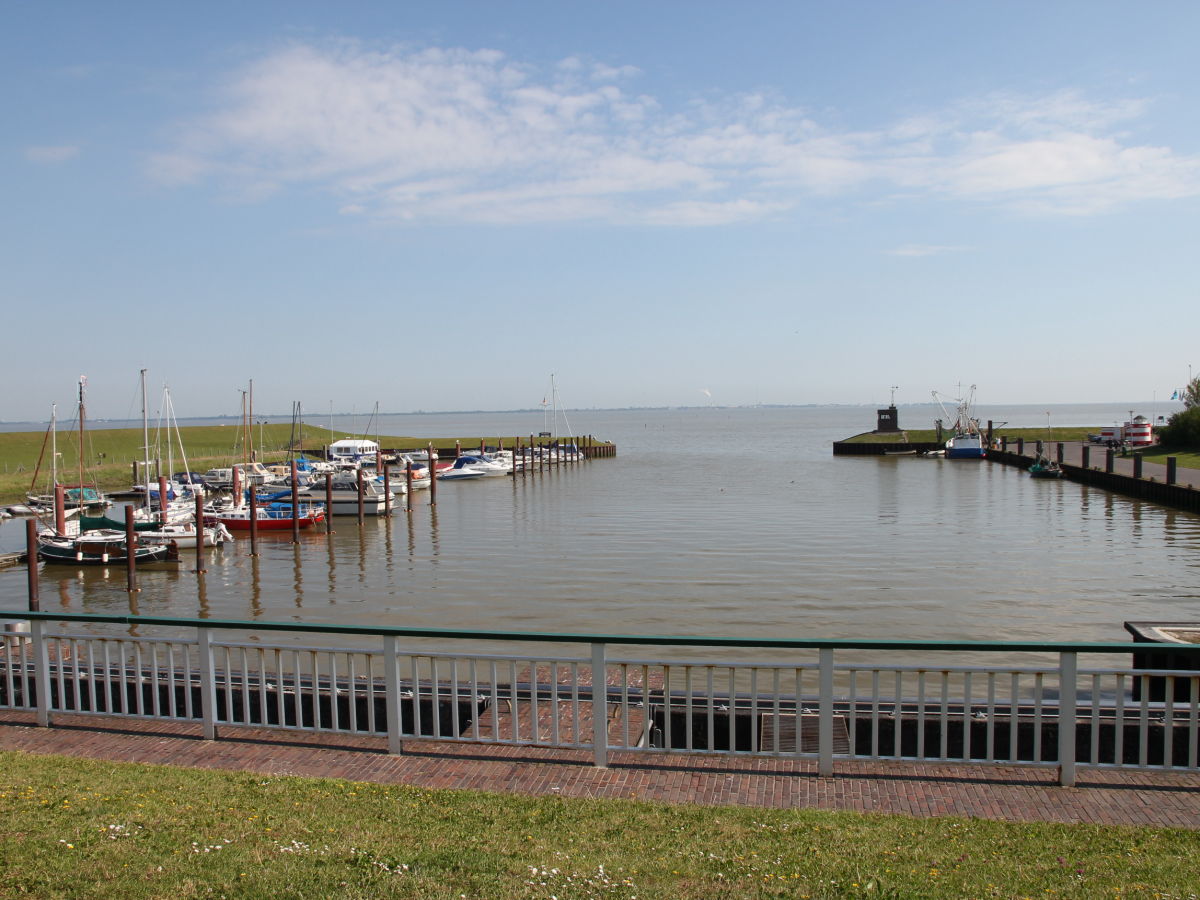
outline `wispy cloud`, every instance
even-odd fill
[[[60,145],[56,146],[30,146],[25,148],[24,155],[28,161],[39,164],[55,164],[65,162],[78,156],[80,152],[80,147],[71,145]]]
[[[378,51],[348,41],[334,46],[295,45],[272,53],[231,76],[218,93],[216,112],[179,123],[171,147],[150,159],[153,175],[169,185],[211,180],[233,195],[252,201],[296,185],[330,191],[341,214],[402,221],[532,222],[578,220],[700,226],[761,219],[798,207],[815,197],[858,196],[869,190],[874,199],[928,196],[968,199],[1035,214],[1093,214],[1135,201],[1176,199],[1200,194],[1200,158],[1137,142],[1125,130],[1147,111],[1142,99],[1099,104],[1069,90],[1038,97],[995,94],[862,131],[837,130],[774,97],[755,93],[668,111],[654,98],[636,90],[639,71],[571,58],[544,72],[489,50]]]

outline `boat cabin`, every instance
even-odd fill
[[[378,442],[367,440],[343,439],[330,444],[328,448],[328,460],[336,464],[355,466],[364,463],[373,465],[380,448]]]

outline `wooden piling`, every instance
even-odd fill
[[[413,503],[413,493],[414,489],[413,482],[413,468],[411,459],[406,461],[405,471],[406,489],[406,507],[411,510]]]
[[[325,490],[326,504],[325,511],[326,535],[333,534],[332,523],[333,520],[332,511],[333,502],[332,473],[325,472]]]
[[[139,590],[137,582],[136,563],[137,536],[134,518],[134,507],[128,504],[124,509],[125,537],[127,564],[127,591],[134,594]]]
[[[299,501],[298,468],[297,463],[293,458],[290,467],[291,501],[292,523],[292,542],[297,545],[300,542]]]
[[[429,488],[430,494],[430,505],[436,505],[437,476],[434,453],[434,447],[432,442],[428,442],[427,457],[430,476],[430,484]]]
[[[56,484],[54,490],[54,499],[55,531],[57,535],[65,535],[65,488],[61,485]],[[80,489],[82,498],[82,485]]]
[[[39,545],[36,520],[31,518],[26,521],[27,565],[27,571],[28,607],[30,611],[40,611],[40,605],[38,563],[39,559]]]
[[[365,520],[363,471],[361,465],[356,471],[357,503],[357,519],[359,526],[363,525]]]
[[[205,531],[203,510],[204,500],[202,494],[195,494],[195,509],[194,513],[196,532],[196,564],[195,573],[200,574],[205,573],[204,562],[204,539]]]
[[[249,528],[251,547],[251,557],[258,557],[257,541],[258,537],[257,496],[255,491],[251,489],[248,496]]]
[[[160,523],[164,526],[168,523],[167,478],[163,475],[158,475],[159,499],[159,507]]]

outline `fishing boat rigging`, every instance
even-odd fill
[[[974,401],[976,385],[972,385],[964,396],[960,383],[959,388],[960,397],[948,398],[936,391],[932,392],[933,398],[941,407],[945,418],[952,421],[953,434],[945,443],[945,454],[946,458],[967,459],[983,459],[986,455],[986,446],[978,419],[974,415]],[[955,405],[955,411],[952,415],[944,401],[951,400]]]

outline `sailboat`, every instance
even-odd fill
[[[39,535],[38,556],[48,563],[83,565],[100,565],[121,564],[128,560],[130,551],[123,528],[101,527],[88,530],[84,525],[85,517],[81,515],[84,504],[82,492],[78,500],[79,520],[71,522],[62,533],[52,529],[45,529]],[[161,542],[155,543],[148,541],[138,541],[131,552],[138,562],[149,562],[177,558],[177,547]],[[83,476],[83,463],[85,443],[85,398],[86,376],[79,376],[79,462],[80,488],[84,487]],[[117,524],[106,519],[106,524]]]
[[[986,455],[986,445],[978,419],[974,417],[974,396],[977,386],[971,385],[966,395],[953,399],[957,409],[952,416],[943,401],[943,396],[936,391],[932,392],[934,400],[939,403],[947,419],[953,419],[953,434],[945,443],[945,457],[957,459],[983,459]]]
[[[80,454],[81,471],[79,483],[60,485],[57,465],[60,454],[57,449],[56,404],[52,404],[52,415],[37,466],[31,483],[30,490],[26,495],[29,509],[33,512],[53,509],[55,502],[55,489],[59,486],[63,487],[65,508],[73,510],[73,514],[80,514],[84,508],[111,506],[111,502],[94,483],[84,483],[82,475],[83,446],[81,433]],[[50,455],[49,492],[45,494],[37,494],[33,492],[36,486],[47,439],[50,444]]]
[[[1047,437],[1044,443],[1039,442],[1038,449],[1033,462],[1027,471],[1030,477],[1048,479],[1061,478],[1063,474],[1062,469],[1058,462],[1051,459],[1043,449],[1049,446],[1051,434],[1049,423],[1050,412],[1047,412]]]

